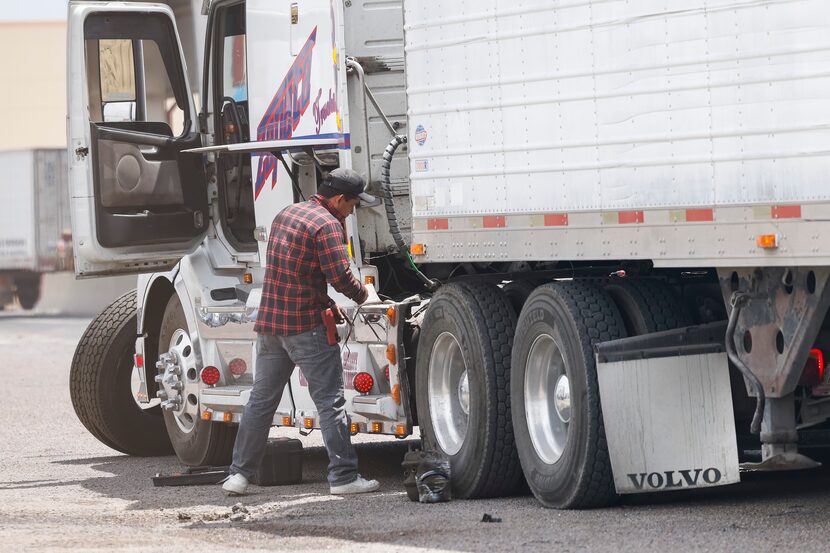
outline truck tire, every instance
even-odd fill
[[[19,276],[15,278],[16,293],[18,301],[23,309],[30,310],[34,308],[40,298],[41,290],[41,275],[38,273],[31,273],[24,276]]]
[[[172,448],[166,433],[161,412],[158,405],[144,410],[133,398],[131,387],[134,347],[137,333],[136,294],[134,290],[121,296],[105,309],[92,321],[83,334],[75,351],[70,369],[70,394],[72,403],[79,420],[99,441],[112,448],[126,454],[140,456],[170,455]]]
[[[603,289],[611,296],[619,310],[624,322],[627,334],[633,336],[679,328],[692,324],[690,316],[681,298],[669,284],[661,280],[642,278],[608,280]]]
[[[516,445],[525,477],[531,490],[544,506],[555,508],[588,508],[610,505],[617,499],[606,443],[593,348],[594,343],[625,337],[625,329],[618,310],[607,294],[590,282],[571,281],[550,283],[537,288],[527,301],[518,321],[512,356],[511,398]]]
[[[181,370],[180,378],[184,387],[180,395],[184,398],[182,408],[177,410],[163,410],[164,422],[175,453],[181,462],[189,466],[222,465],[230,465],[237,426],[210,421],[203,421],[198,415],[198,369],[185,315],[178,295],[174,293],[167,304],[160,329],[158,351],[164,353],[173,350],[186,353],[179,363]],[[187,398],[192,395],[195,402],[188,402]]]
[[[416,400],[422,438],[427,449],[444,455],[450,460],[453,495],[460,498],[496,497],[512,493],[520,481],[521,471],[514,443],[510,406],[510,355],[515,325],[515,315],[504,294],[494,285],[479,283],[456,283],[443,286],[433,297],[423,320],[417,351],[416,380]]]

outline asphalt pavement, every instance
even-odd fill
[[[742,484],[711,490],[630,497],[614,508],[586,511],[553,511],[542,508],[532,496],[426,505],[409,502],[403,490],[400,463],[408,443],[386,438],[357,445],[362,473],[382,481],[380,493],[344,498],[329,496],[325,478],[326,457],[317,432],[305,439],[303,484],[283,487],[256,487],[244,498],[226,498],[216,486],[154,488],[150,477],[158,472],[170,473],[182,468],[174,457],[133,458],[109,449],[90,435],[77,420],[69,399],[68,376],[72,352],[90,318],[11,311],[0,313],[0,383],[5,406],[0,412],[0,458],[3,462],[0,483],[0,551],[32,551],[229,552],[252,551],[504,551],[721,551],[826,550],[823,529],[830,501],[830,471],[745,475]],[[480,522],[485,513],[502,520],[497,523]]]

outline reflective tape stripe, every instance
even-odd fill
[[[639,224],[644,222],[644,211],[622,211],[618,213],[618,224]]]
[[[776,219],[795,218],[801,218],[801,205],[774,205],[772,208],[772,218]]]
[[[686,222],[712,222],[714,219],[714,209],[685,209],[685,218]]]
[[[544,215],[544,226],[568,226],[568,217],[567,213],[551,213]]]
[[[498,229],[511,227],[516,230],[523,228],[558,227],[585,228],[592,226],[590,221],[599,216],[602,226],[609,226],[639,224],[646,224],[646,210],[630,210],[626,211],[601,211],[570,213],[566,212],[476,216],[472,215],[452,217],[428,218],[413,218],[413,229],[417,231],[446,231],[450,229],[449,219],[454,220],[453,231],[484,229]],[[734,222],[736,215],[736,209],[749,209],[753,220],[788,219],[802,219],[802,205],[755,205],[753,206],[724,206],[720,208],[693,208],[659,209],[650,210],[649,222],[653,225],[693,223],[711,223],[715,221],[716,211],[723,210],[719,215],[719,222],[724,223]]]
[[[446,218],[435,218],[427,220],[427,230],[448,230],[449,226],[449,220]]]
[[[506,226],[506,221],[505,216],[483,216],[483,228],[502,228]]]

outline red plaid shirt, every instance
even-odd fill
[[[311,330],[322,324],[321,311],[333,303],[327,295],[327,281],[339,292],[359,303],[365,301],[368,291],[352,274],[346,247],[344,220],[328,204],[325,198],[316,194],[305,202],[294,204],[282,210],[272,223],[267,252],[266,269],[260,306],[255,327],[255,332],[273,335],[293,335]]]

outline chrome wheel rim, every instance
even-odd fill
[[[157,364],[159,375],[155,378],[159,383],[160,389],[158,394],[161,400],[161,405],[164,410],[171,412],[178,427],[184,433],[190,433],[194,429],[199,418],[199,379],[195,356],[189,334],[181,329],[177,329],[173,334],[170,341],[168,352],[161,355]]]
[[[554,464],[560,459],[568,440],[568,430],[572,414],[570,387],[564,358],[561,347],[551,335],[543,334],[535,339],[530,349],[527,361],[524,382],[524,396],[526,420],[531,441],[537,456],[546,464]]]
[[[447,455],[454,455],[460,451],[467,433],[470,403],[469,378],[459,343],[451,333],[443,332],[436,340],[430,356],[428,379],[428,392],[430,416],[434,433],[439,446]]]

